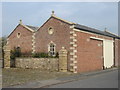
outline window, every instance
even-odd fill
[[[48,50],[50,51],[48,51],[50,56],[55,56],[55,44],[51,43],[50,43],[48,47]]]
[[[53,34],[54,31],[52,27],[50,27],[49,29],[48,27],[48,32],[49,34]]]
[[[17,37],[20,38],[21,33],[17,33]]]

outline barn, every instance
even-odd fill
[[[78,24],[64,20],[58,17],[52,12],[51,16],[50,17],[43,25],[38,28],[33,26],[23,25],[21,21],[19,24],[8,37],[7,46],[8,44],[11,48],[12,51],[13,47],[20,47],[22,51],[22,52],[26,52],[35,53],[42,52],[49,53],[50,56],[55,56],[57,52],[59,52],[62,47],[65,47],[68,53],[67,56],[67,67],[68,71],[71,71],[75,73],[80,72],[87,72],[92,71],[105,69],[110,68],[116,66],[118,66],[118,62],[120,59],[119,55],[118,54],[120,39],[118,36],[111,33],[107,31],[102,31],[86,26]]]

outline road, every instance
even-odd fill
[[[95,76],[90,76],[80,80],[75,81],[62,84],[59,84],[48,87],[46,88],[118,88],[118,71],[116,70],[114,71],[108,72],[100,74],[94,75]]]

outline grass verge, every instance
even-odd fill
[[[22,83],[33,82],[43,80],[45,80],[55,78],[68,76],[73,75],[73,73],[67,72],[63,72],[49,71],[41,71],[38,69],[22,69],[14,68],[10,68],[8,69],[2,69],[2,86],[5,87],[13,85],[24,84]]]

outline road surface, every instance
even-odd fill
[[[55,85],[47,87],[48,88],[118,88],[118,70],[113,71],[104,73],[91,76],[89,76],[83,79],[71,82],[60,84]]]

